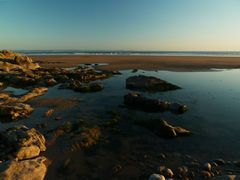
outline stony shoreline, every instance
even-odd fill
[[[72,173],[71,168],[79,167],[72,166],[74,159],[74,153],[78,153],[77,157],[82,153],[86,153],[80,157],[85,158],[89,152],[94,158],[98,151],[104,149],[103,154],[107,153],[112,154],[120,144],[116,144],[119,137],[123,139],[126,137],[137,136],[132,132],[137,131],[146,132],[158,139],[188,138],[186,136],[194,136],[194,132],[183,127],[175,126],[162,119],[134,119],[133,117],[110,111],[108,120],[102,121],[91,121],[91,119],[79,119],[72,121],[63,121],[61,117],[55,117],[55,122],[61,122],[56,128],[49,129],[47,124],[41,123],[36,127],[14,126],[0,133],[0,145],[3,150],[0,155],[0,179],[27,179],[31,178],[42,179],[46,178],[51,180],[57,173],[62,178],[71,177]],[[65,89],[73,90],[76,93],[96,93],[100,91],[104,91],[104,86],[100,81],[104,79],[109,79],[122,74],[120,72],[108,70],[99,70],[88,65],[78,66],[76,68],[68,69],[53,67],[44,68],[33,62],[31,58],[5,50],[0,52],[0,83],[1,87],[0,96],[0,119],[5,123],[16,121],[27,120],[30,115],[34,112],[31,101],[39,102],[38,98],[48,92],[48,88],[59,86],[58,91]],[[120,163],[113,166],[111,172],[116,179],[123,172],[129,164],[141,159],[144,163],[140,163],[138,168],[143,169],[143,173],[139,179],[163,179],[167,178],[180,179],[200,179],[204,178],[225,179],[238,179],[240,174],[238,161],[229,161],[221,159],[211,160],[204,162],[197,160],[190,156],[169,154],[159,151],[158,154],[145,151],[143,146],[139,152],[134,152],[133,156],[129,158],[126,153],[120,153],[125,164]],[[182,114],[186,112],[189,107],[184,104],[180,104],[176,102],[169,102],[162,99],[152,99],[148,97],[141,96],[141,94],[133,92],[122,97],[125,105],[124,108],[147,113],[154,111],[158,112],[167,111],[178,114]],[[126,88],[139,92],[146,91],[150,93],[154,92],[171,91],[180,89],[180,87],[161,79],[149,76],[131,76],[126,82]],[[4,89],[10,86],[27,90],[27,92],[21,95],[15,95],[10,92],[5,92]],[[40,119],[51,118],[55,112],[55,108],[49,108]],[[84,179],[94,179],[97,175],[103,177],[107,174],[92,174],[92,177],[87,177]],[[55,157],[53,154],[57,152],[63,157]],[[94,168],[96,164],[89,164],[85,166]],[[57,164],[60,160],[65,162],[62,164]],[[171,165],[172,158],[176,162]],[[136,171],[129,170],[128,173],[132,173]],[[48,175],[48,166],[51,170]],[[141,141],[135,145],[140,145]],[[63,161],[62,158],[68,158]],[[142,136],[144,139],[144,132]]]

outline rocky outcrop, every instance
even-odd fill
[[[4,147],[3,150],[0,155],[0,159],[6,157],[10,155],[19,160],[27,159],[37,157],[41,151],[45,151],[46,149],[44,136],[35,129],[34,128],[30,129],[29,129],[24,126],[19,126],[21,127],[16,127],[8,129],[0,134],[0,139],[1,147]]]
[[[165,138],[174,138],[180,136],[186,136],[191,135],[191,132],[188,130],[180,127],[176,127],[169,124],[167,121],[163,120],[158,120],[152,119],[154,120],[141,120],[135,121],[135,124],[142,126],[152,131],[159,136]]]
[[[18,180],[18,179],[22,180],[29,179],[44,179],[46,174],[47,168],[45,164],[46,158],[42,156],[39,156],[41,152],[46,150],[45,141],[45,137],[34,128],[30,129],[24,126],[19,126],[21,127],[16,127],[8,129],[5,131],[0,133],[0,147],[1,145],[0,159],[3,163],[0,163],[0,179],[6,180],[11,179]]]
[[[43,180],[46,174],[47,170],[45,163],[47,160],[44,156],[33,159],[32,159],[21,161],[13,160],[5,162],[0,165],[0,179],[3,180]]]
[[[10,72],[22,70],[23,71],[33,70],[38,68],[40,67],[37,63],[33,63],[32,59],[26,56],[23,56],[17,53],[12,52],[8,50],[4,50],[0,51],[0,70],[6,72]]]
[[[0,105],[0,117],[2,122],[6,122],[19,119],[20,118],[25,118],[29,116],[33,111],[34,110],[30,105],[22,103],[14,103],[12,104]]]
[[[27,117],[33,112],[33,108],[29,105],[24,103],[31,99],[42,95],[49,89],[45,88],[36,88],[31,91],[23,95],[19,96],[11,96],[10,94],[6,93],[0,93],[0,113],[1,121],[4,121],[15,120],[19,118],[22,118]]]
[[[126,88],[129,89],[134,90],[151,91],[164,91],[180,89],[181,88],[177,86],[168,82],[155,77],[150,76],[146,76],[141,75],[137,76],[134,76],[127,78],[126,83]]]
[[[130,93],[124,96],[124,104],[130,107],[138,109],[143,111],[152,112],[157,112],[170,111],[174,113],[179,114],[183,113],[187,111],[187,106],[181,104],[164,101],[157,99],[153,99],[147,98],[138,93]]]
[[[82,93],[91,92],[96,92],[101,91],[104,87],[102,83],[98,82],[87,83],[83,83],[77,80],[73,80],[73,79],[68,82],[62,85],[60,88],[63,88],[72,89],[77,92],[84,92]]]

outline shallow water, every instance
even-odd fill
[[[178,152],[191,155],[200,158],[207,159],[211,159],[220,157],[226,159],[238,159],[240,156],[239,147],[240,149],[240,138],[239,134],[240,124],[239,117],[240,113],[239,109],[240,103],[240,70],[237,69],[233,70],[229,70],[205,72],[181,72],[159,71],[146,71],[140,70],[133,74],[130,70],[125,71],[121,71],[122,75],[118,75],[103,81],[105,87],[103,91],[95,93],[78,93],[71,90],[59,90],[57,86],[50,88],[48,92],[43,96],[38,98],[31,103],[33,104],[41,99],[54,98],[71,99],[80,103],[72,108],[68,107],[55,113],[54,116],[59,116],[63,117],[63,121],[72,120],[73,121],[78,118],[99,119],[103,119],[107,111],[114,111],[123,113],[130,117],[139,118],[163,118],[175,125],[183,127],[192,131],[193,135],[190,137],[184,137],[171,140],[162,140],[163,145],[159,145],[162,151],[171,152]],[[179,115],[172,114],[168,112],[162,113],[146,113],[122,107],[123,103],[123,96],[129,92],[125,87],[125,81],[127,77],[140,74],[154,76],[168,81],[183,88],[175,91],[154,93],[142,92],[145,96],[157,98],[174,102],[183,103],[187,105],[189,109],[185,114]],[[10,126],[14,124],[23,124],[34,127],[37,123],[46,122],[49,124],[49,128],[53,128],[63,122],[57,122],[48,118],[43,118],[44,112],[52,107],[49,103],[49,106],[41,107],[36,109],[30,118],[13,123],[1,124],[1,128]]]

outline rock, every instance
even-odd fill
[[[46,174],[47,170],[47,168],[45,164],[46,158],[42,156],[43,157],[40,157],[33,159],[21,161],[14,160],[8,161],[5,162],[0,164],[0,179],[5,180],[43,180]]]
[[[166,138],[174,138],[180,136],[187,136],[191,135],[191,132],[183,128],[179,127],[175,127],[169,124],[164,120],[158,120],[152,119],[154,120],[141,120],[135,121],[135,124],[145,127],[155,132],[158,136]]]
[[[6,152],[4,154],[5,157],[2,158],[6,158],[8,154],[13,156],[19,160],[27,159],[35,157],[37,157],[41,151],[45,151],[46,149],[44,136],[35,129],[34,128],[30,129],[29,129],[24,126],[22,126],[18,127],[10,128],[5,131],[0,133],[0,145],[5,147]]]
[[[216,159],[212,161],[214,162],[218,165],[222,165],[226,164],[225,160],[221,159]]]
[[[19,70],[26,71],[30,70],[34,70],[40,67],[37,63],[33,63],[32,59],[26,56],[23,56],[19,54],[12,52],[8,50],[2,50],[4,51],[0,51],[0,70],[6,72],[18,72]]]
[[[146,76],[140,75],[139,76],[135,76],[129,77],[126,81],[126,88],[128,89],[135,90],[152,91],[164,91],[180,89],[181,88],[177,86],[160,79],[155,77],[150,76]]]
[[[124,96],[124,104],[130,107],[132,107],[143,111],[150,112],[157,112],[170,111],[173,113],[179,114],[183,113],[187,111],[187,106],[176,103],[171,103],[166,101],[162,101],[158,99],[153,99],[147,98],[138,93],[130,93]]]
[[[178,167],[177,171],[179,175],[185,176],[188,172],[188,168],[185,166],[181,166],[183,167]]]
[[[49,79],[46,81],[47,86],[53,86],[57,84],[57,81],[53,78]]]
[[[31,145],[27,147],[22,147],[17,151],[16,156],[19,160],[33,158],[39,156],[40,152],[40,150],[38,146],[34,145]]]
[[[33,109],[30,105],[21,103],[16,103],[12,105],[0,105],[0,113],[1,121],[6,122],[11,120],[15,120],[19,118],[25,118],[29,116],[33,111]]]
[[[165,180],[165,177],[163,175],[157,174],[152,174],[149,178],[148,180]]]
[[[169,178],[173,178],[174,174],[172,170],[168,168],[164,168],[160,173],[164,175],[164,177]]]
[[[72,78],[72,80],[60,87],[62,88],[66,88],[73,89],[74,91],[86,93],[84,92],[94,92],[101,91],[104,87],[102,83],[96,82],[90,83],[86,84],[88,83],[83,83],[78,80],[73,80]]]
[[[42,95],[49,90],[47,89],[49,88],[39,87],[41,88],[36,88],[34,89],[30,92],[20,97],[17,101],[18,102],[25,102],[31,99]]]
[[[213,180],[236,180],[240,179],[240,176],[238,175],[221,175],[223,176],[218,176],[213,178]]]
[[[45,117],[53,116],[51,115],[53,114],[55,110],[54,109],[50,109],[46,112],[45,113]]]
[[[203,167],[204,169],[205,170],[210,172],[212,168],[210,163],[205,163]]]
[[[207,178],[213,177],[212,176],[212,174],[208,171],[202,171],[201,173],[202,177]]]

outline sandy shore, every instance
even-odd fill
[[[152,56],[66,56],[56,56],[32,56],[33,60],[38,62],[41,66],[46,67],[73,67],[79,64],[92,63],[108,63],[108,65],[99,67],[102,69],[109,70],[118,70],[133,69],[156,70],[161,70],[184,71],[204,71],[213,68],[227,69],[240,68],[240,57],[195,57],[173,56],[156,56],[158,57]]]

